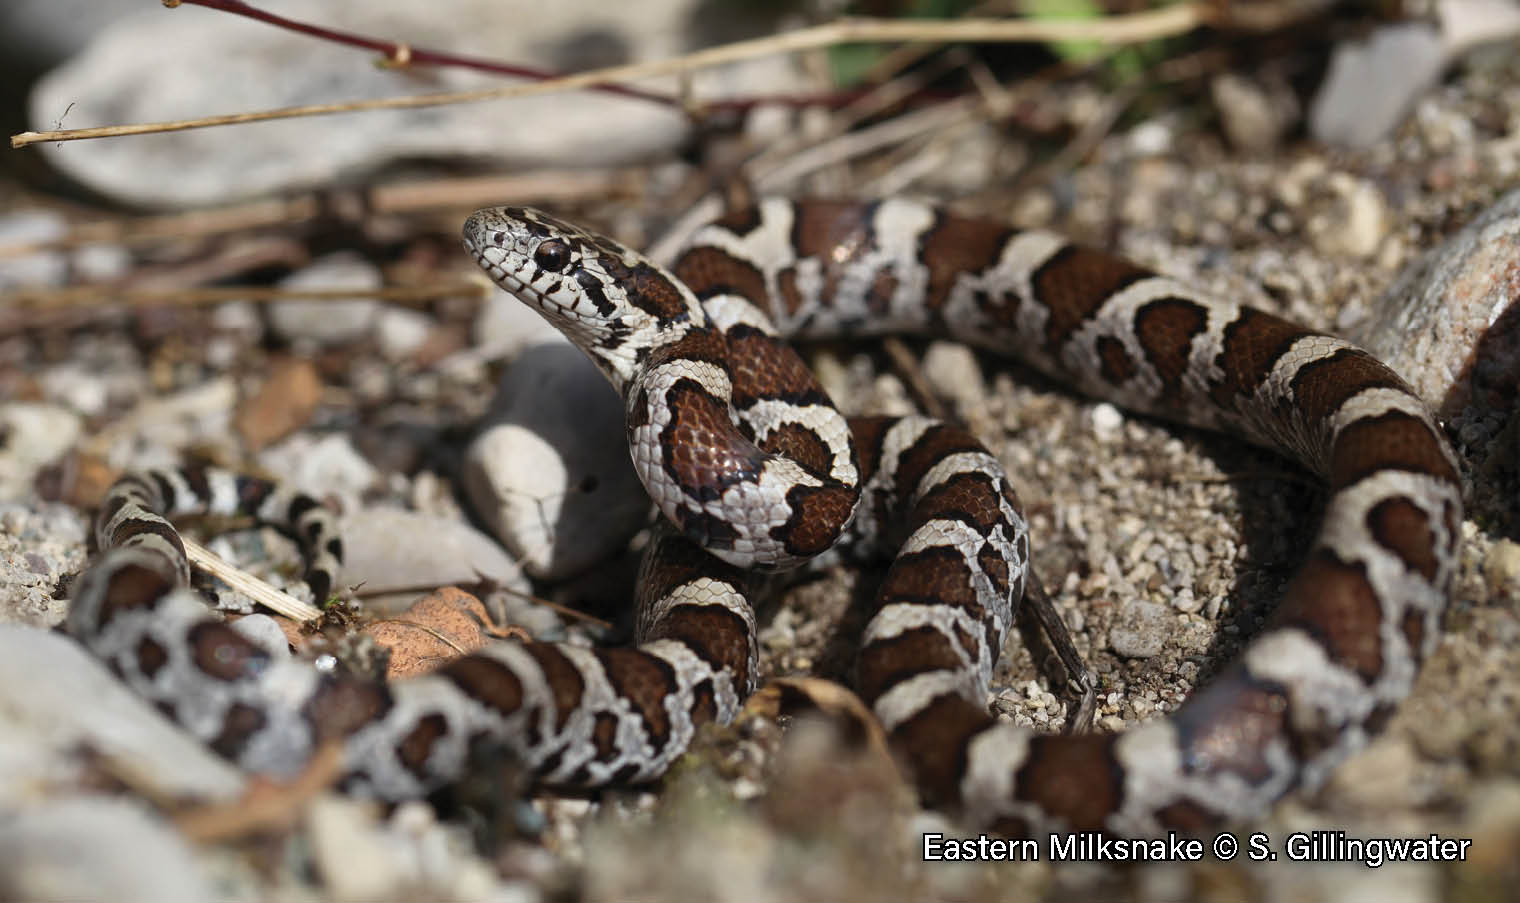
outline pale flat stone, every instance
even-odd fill
[[[486,425],[467,451],[461,480],[475,509],[530,574],[547,578],[569,576],[615,553],[645,521],[650,505],[631,463],[624,429],[621,400],[580,351],[569,345],[547,345],[528,350],[506,373]]]

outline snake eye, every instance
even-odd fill
[[[534,253],[534,263],[546,272],[556,273],[562,271],[570,261],[571,254],[569,246],[563,241],[556,239],[549,239],[540,243]]]

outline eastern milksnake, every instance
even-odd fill
[[[1433,417],[1397,376],[1361,350],[1246,306],[1209,298],[1172,280],[1041,231],[1018,231],[901,200],[867,204],[770,200],[701,229],[668,272],[612,241],[522,207],[480,210],[465,223],[465,247],[496,282],[536,308],[588,353],[624,397],[634,464],[667,521],[641,572],[635,650],[505,642],[451,662],[432,675],[385,686],[274,658],[210,615],[187,589],[183,549],[164,516],[186,507],[255,507],[305,540],[321,595],[342,551],[323,508],[249,480],[199,473],[131,476],[115,486],[98,521],[102,557],[78,583],[69,628],[132,685],[221,752],[249,769],[286,775],[302,766],[322,739],[342,738],[349,790],[390,800],[417,796],[460,777],[473,742],[503,745],[548,783],[588,786],[656,778],[683,752],[702,721],[731,719],[755,680],[757,648],[747,586],[751,571],[791,566],[840,540],[897,551],[862,639],[856,685],[882,722],[928,800],[1006,834],[1070,828],[1137,835],[1254,817],[1294,787],[1318,785],[1392,713],[1436,641],[1453,574],[1462,511],[1456,462]],[[929,331],[1013,355],[1081,391],[1136,410],[1235,435],[1292,457],[1330,485],[1323,526],[1273,619],[1240,659],[1171,714],[1119,735],[1038,736],[991,718],[985,703],[991,671],[1025,587],[1029,556],[1024,517],[998,461],[966,432],[922,418],[844,420],[781,337]]]

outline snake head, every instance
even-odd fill
[[[495,283],[535,309],[589,355],[620,391],[626,387],[646,350],[662,343],[662,335],[705,320],[693,293],[671,275],[636,252],[608,238],[564,222],[535,209],[523,207],[496,207],[479,210],[467,219],[462,230],[465,248]]]

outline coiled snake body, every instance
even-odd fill
[[[704,720],[731,718],[754,680],[757,652],[747,575],[804,561],[846,538],[896,552],[861,642],[856,681],[930,802],[957,807],[970,822],[1013,834],[1060,828],[1144,834],[1255,816],[1293,787],[1316,785],[1390,715],[1435,641],[1453,575],[1462,509],[1455,460],[1432,416],[1396,375],[1358,348],[1041,232],[1020,232],[903,200],[867,204],[770,200],[703,228],[668,272],[619,244],[526,208],[483,209],[465,223],[465,247],[495,281],[541,312],[589,354],[625,398],[633,462],[668,523],[642,568],[636,649],[618,650],[503,642],[416,679],[385,687],[276,660],[213,620],[185,590],[173,531],[159,515],[217,495],[212,478],[153,475],[122,482],[100,518],[103,555],[76,593],[70,628],[132,683],[217,748],[250,768],[288,774],[326,737],[344,737],[349,787],[390,800],[417,795],[459,777],[471,743],[485,738],[510,748],[548,782],[583,785],[651,779],[666,770]],[[1235,435],[1288,455],[1329,483],[1324,523],[1270,625],[1229,668],[1172,714],[1120,735],[1036,736],[986,713],[987,683],[1026,584],[1029,543],[1019,505],[997,460],[964,431],[923,418],[844,420],[781,337],[933,331],[1016,356],[1079,390],[1134,409]],[[326,574],[340,552],[319,507],[244,487],[273,520],[296,521]]]

